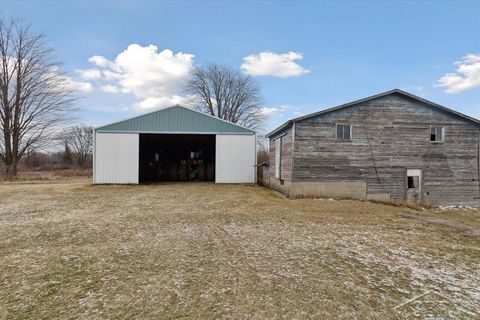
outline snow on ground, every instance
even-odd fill
[[[260,187],[206,184],[167,184],[144,186],[89,186],[88,181],[56,184],[51,181],[47,184],[0,184],[0,283],[2,287],[0,298],[0,318],[105,318],[270,319],[282,318],[301,319],[412,319],[465,319],[480,317],[480,215],[473,209],[428,210],[422,211],[358,201],[320,200],[288,200]]]

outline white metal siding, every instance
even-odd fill
[[[215,183],[256,183],[256,170],[255,166],[256,158],[256,139],[255,135],[216,135],[216,151],[215,174]]]
[[[139,134],[109,133],[95,133],[94,163],[94,183],[99,184],[138,184],[139,170]]]

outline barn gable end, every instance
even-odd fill
[[[96,128],[96,132],[151,132],[180,133],[194,133],[237,134],[254,134],[254,131],[236,124],[205,114],[193,110],[182,106],[171,107],[110,124]]]
[[[399,202],[410,201],[411,184],[418,183],[415,202],[424,202],[435,205],[440,204],[467,204],[478,203],[480,196],[479,171],[479,122],[475,119],[425,100],[400,91],[393,91],[386,94],[382,94],[292,120],[269,135],[273,146],[273,139],[289,128],[293,128],[293,159],[291,177],[286,193],[292,196],[338,196]],[[339,125],[349,129],[348,139],[342,141],[337,138]],[[438,128],[443,141],[431,141],[431,128]],[[419,176],[410,181],[410,176],[414,173]],[[272,166],[276,163],[271,159]]]

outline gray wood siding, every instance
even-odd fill
[[[393,201],[404,202],[406,169],[423,169],[423,193],[425,201],[435,204],[477,203],[479,195],[478,172],[478,147],[479,139],[478,126],[460,117],[444,112],[413,99],[397,94],[392,94],[329,113],[297,122],[295,126],[294,163],[293,181],[322,181],[367,180],[369,194],[389,193]],[[350,123],[352,127],[352,142],[335,141],[336,123]],[[430,143],[430,125],[444,126],[445,130],[444,143]]]

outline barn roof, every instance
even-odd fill
[[[253,130],[247,128],[210,115],[199,112],[182,106],[178,105],[159,110],[95,128],[96,132],[139,133],[163,133],[192,134],[255,134]]]
[[[338,106],[326,109],[303,116],[299,117],[289,120],[283,124],[266,135],[267,139],[272,136],[293,124],[295,122],[307,119],[339,110],[364,102],[378,98],[393,94],[399,94],[424,103],[430,106],[462,118],[472,122],[480,126],[480,120],[474,118],[466,115],[454,110],[417,96],[399,89],[394,89],[389,91],[385,92],[365,98],[346,103]]]

